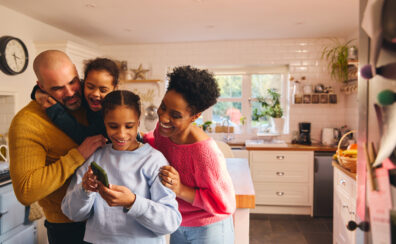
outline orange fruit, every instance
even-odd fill
[[[350,144],[347,149],[353,149],[357,150],[358,146],[356,143],[352,143],[354,144]]]

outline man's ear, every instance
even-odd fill
[[[38,86],[41,90],[44,90],[42,84],[37,80],[36,82]]]

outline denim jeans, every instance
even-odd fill
[[[175,232],[171,234],[170,241],[171,244],[218,244],[234,244],[234,235],[233,220],[231,216],[223,220],[209,225],[196,227],[186,227],[180,226]]]

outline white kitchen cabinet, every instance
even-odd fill
[[[356,181],[336,167],[334,167],[334,196],[333,219],[333,244],[355,244],[355,231],[349,231],[346,226],[350,220],[355,221],[356,205]]]
[[[251,172],[256,195],[256,208],[251,212],[256,213],[294,214],[304,214],[313,215],[313,175],[314,151],[267,151],[253,150],[249,152],[249,159]]]

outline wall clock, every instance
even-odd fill
[[[24,43],[20,39],[10,36],[4,36],[0,38],[0,67],[3,72],[9,75],[16,75],[21,73],[25,71],[27,67],[28,63],[28,52],[26,47]]]

